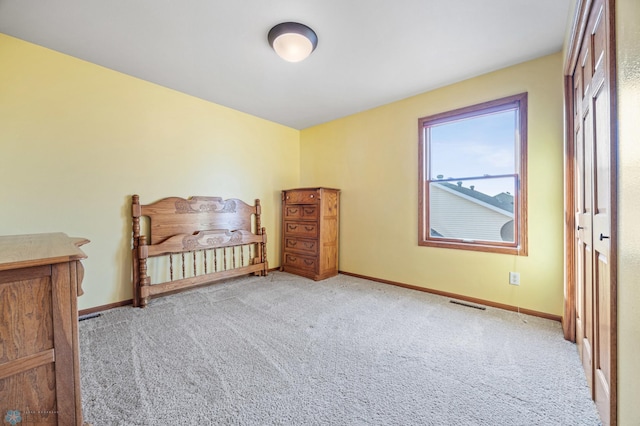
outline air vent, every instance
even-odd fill
[[[459,301],[455,300],[450,300],[450,304],[451,303],[467,307],[474,308],[480,310],[486,310],[486,307],[484,306],[476,305]]]
[[[78,317],[78,321],[82,321],[93,318],[99,317],[102,315],[99,313],[91,313],[89,314],[81,315]]]

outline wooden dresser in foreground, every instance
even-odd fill
[[[77,296],[82,294],[81,285],[84,270],[80,260],[87,257],[79,247],[89,241],[82,238],[71,238],[62,233],[0,236],[0,309],[1,313],[0,332],[0,418],[8,424],[67,425],[82,425],[79,370]]]
[[[282,191],[282,243],[281,270],[316,280],[320,280],[337,275],[338,269],[339,189],[320,188],[301,188]]]

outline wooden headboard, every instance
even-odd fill
[[[188,198],[168,197],[147,205],[142,205],[138,195],[132,196],[133,239],[133,278],[134,306],[146,306],[149,297],[245,274],[267,275],[268,267],[266,256],[266,230],[261,227],[261,209],[259,200],[252,206],[238,199],[223,199],[219,197],[196,196]],[[147,259],[163,256],[168,263],[169,277],[167,281],[153,283],[147,272]],[[148,236],[141,232],[141,220],[144,216],[149,219]]]

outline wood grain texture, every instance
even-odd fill
[[[54,347],[53,332],[51,285],[51,268],[44,268],[45,275],[24,280],[0,284],[0,300],[2,307],[2,321],[0,325],[0,340],[3,344],[0,348],[0,363],[10,362]],[[29,275],[34,273],[33,268],[28,268],[25,273]],[[42,268],[36,267],[38,272],[42,272]]]
[[[604,425],[615,425],[617,421],[617,217],[617,147],[615,7],[614,0],[579,0],[576,9],[570,43],[565,61],[565,117],[567,121],[565,146],[567,193],[565,211],[574,217],[567,220],[567,271],[565,289],[565,313],[566,321],[565,336],[576,341],[586,377]]]
[[[242,230],[257,232],[253,227],[252,215],[258,214],[257,206],[251,206],[239,199],[223,199],[219,197],[207,197],[197,196],[185,199],[178,197],[168,197],[148,205],[139,205],[140,216],[147,216],[150,220],[151,233],[150,244],[157,244],[172,236],[180,234],[191,234],[200,231],[227,229],[231,231]]]
[[[79,371],[77,319],[77,297],[84,271],[79,260],[87,257],[78,247],[89,240],[81,238],[70,238],[61,233],[4,237],[0,237],[0,256],[4,263],[0,263],[0,295],[2,320],[0,327],[0,412],[5,413],[9,410],[20,410],[23,424],[47,424],[82,425]],[[38,260],[37,255],[45,256]]]
[[[208,284],[220,280],[253,273],[260,273],[263,269],[263,265],[256,264],[226,271],[221,271],[217,273],[215,277],[204,275],[176,280],[152,285],[144,286],[141,289],[141,296],[142,298],[174,292]]]
[[[281,270],[310,278],[316,280],[321,280],[338,274],[338,249],[340,190],[336,189],[319,187],[320,188],[301,188],[282,191],[282,235]]]
[[[89,242],[89,240],[82,238],[71,238],[63,233],[49,233],[47,234],[35,234],[8,236],[0,236],[0,271],[35,266],[64,262],[83,259],[87,257],[79,247]]]
[[[55,363],[49,363],[44,365],[36,366],[29,370],[14,374],[0,381],[0,412],[4,418],[4,414],[9,410],[19,410],[23,419],[22,424],[64,424],[57,421],[57,398],[55,386]]]
[[[256,199],[253,206],[234,198],[225,200],[219,197],[200,196],[187,198],[168,197],[147,205],[141,205],[139,195],[132,195],[132,226],[133,242],[132,246],[133,286],[133,306],[145,307],[150,297],[186,289],[232,277],[252,273],[267,276],[268,268],[266,253],[267,236],[265,228],[261,227],[261,201]],[[152,260],[163,261],[168,268],[168,280],[162,277],[154,281],[149,274],[154,274]],[[145,217],[150,223],[148,232],[143,232],[141,221]]]
[[[16,374],[33,369],[42,365],[49,364],[55,362],[55,354],[53,349],[49,349],[44,351],[16,359],[12,361],[0,364],[0,379],[4,379]]]

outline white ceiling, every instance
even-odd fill
[[[559,51],[562,46],[571,0],[200,0],[0,0],[0,32],[222,105],[295,128],[301,129],[401,99],[477,75]],[[299,63],[288,63],[279,58],[267,43],[267,33],[273,25],[286,21],[299,21],[313,28],[319,37],[318,47],[307,60]]]

